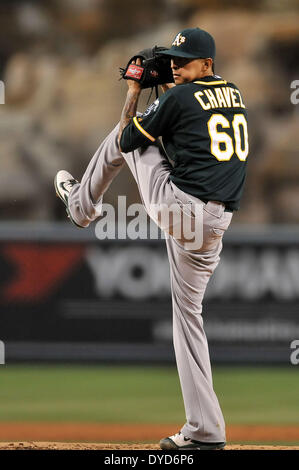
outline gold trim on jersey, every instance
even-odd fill
[[[139,131],[144,135],[150,140],[153,142],[155,142],[156,139],[150,135],[147,131],[142,128],[137,119],[137,116],[136,116],[133,118],[133,122]]]
[[[195,81],[194,83],[198,84],[207,85],[207,86],[212,85],[227,84],[227,81],[225,80],[219,80],[217,81],[208,81],[210,82],[202,81]]]

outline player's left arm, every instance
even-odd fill
[[[134,80],[127,80],[128,90],[126,99],[121,115],[119,131],[118,138],[118,143],[120,151],[122,151],[120,142],[123,131],[128,124],[130,123],[137,113],[137,108],[140,95],[142,89],[140,83]],[[136,65],[140,65],[140,59],[137,58]]]
[[[140,147],[154,143],[159,136],[164,136],[170,133],[174,134],[180,125],[181,121],[180,117],[181,111],[180,105],[171,90],[161,96],[152,103],[143,114],[134,117],[123,130],[120,140],[120,145],[122,152],[126,153],[134,150]]]

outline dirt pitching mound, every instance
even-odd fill
[[[117,423],[97,423],[65,422],[0,422],[0,442],[21,443],[55,443],[59,442],[64,443],[68,442],[75,443],[100,443],[107,442],[111,445],[117,445],[113,443],[134,443],[138,444],[142,442],[158,444],[161,438],[175,434],[180,427],[179,424],[165,424]],[[227,442],[250,443],[263,443],[266,445],[295,444],[299,446],[299,426],[293,425],[273,426],[275,425],[227,425]]]
[[[0,442],[0,450],[77,450],[119,450],[161,450],[158,444],[133,444],[87,443],[71,443],[49,442]],[[299,446],[286,446],[242,445],[227,445],[224,450],[299,450]]]

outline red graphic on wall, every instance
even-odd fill
[[[54,290],[67,276],[76,265],[82,260],[84,247],[76,245],[74,246],[63,245],[59,246],[22,244],[18,245],[5,245],[0,252],[11,262],[15,269],[15,275],[2,290],[2,298],[7,301],[38,301],[49,296]]]

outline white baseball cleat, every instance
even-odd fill
[[[172,436],[162,439],[159,444],[162,450],[219,450],[224,448],[227,442],[219,442],[215,443],[209,442],[202,442],[190,439],[186,437],[180,432]]]
[[[80,228],[84,228],[75,222],[70,213],[68,206],[68,200],[70,192],[74,185],[79,184],[79,182],[75,179],[73,177],[70,173],[64,170],[60,170],[56,175],[54,180],[54,184],[57,196],[62,200],[66,207],[66,211],[69,218],[73,224]]]

